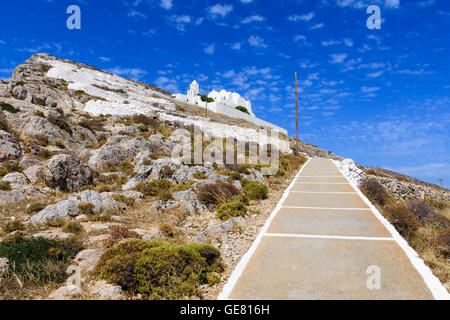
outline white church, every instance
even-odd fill
[[[287,134],[287,130],[265,121],[256,117],[252,110],[252,105],[250,101],[243,98],[240,94],[233,92],[229,92],[225,90],[221,90],[220,92],[214,90],[208,94],[208,98],[212,98],[215,102],[208,102],[202,101],[202,97],[200,95],[200,89],[198,83],[194,80],[191,84],[189,89],[186,95],[182,94],[174,94],[175,99],[181,102],[205,108],[207,107],[210,111],[236,118],[241,118],[257,125],[271,128],[276,130],[283,134]],[[235,109],[238,107],[244,107],[248,112],[248,113]]]

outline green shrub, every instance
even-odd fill
[[[111,248],[105,251],[105,252],[101,257],[97,265],[95,270],[101,279],[105,279],[108,283],[120,285],[124,290],[128,290],[134,293],[137,289],[137,283],[134,277],[134,265],[144,249],[152,248],[161,244],[157,242],[145,241],[133,239],[122,242],[115,245]]]
[[[231,184],[222,182],[217,182],[213,184],[207,184],[203,185],[198,189],[197,193],[199,200],[203,202],[203,203],[216,205],[227,202],[230,198],[239,194],[239,190]]]
[[[242,106],[238,106],[234,109],[236,109],[242,112],[246,113],[250,115],[250,114],[247,108],[246,108]]]
[[[0,107],[3,111],[7,111],[7,112],[15,114],[20,112],[20,109],[18,109],[11,105],[3,102],[0,102]]]
[[[8,241],[0,242],[0,257],[5,257],[9,259],[10,263],[10,269],[23,281],[24,279],[32,281],[36,284],[41,285],[52,281],[63,282],[67,277],[65,271],[69,262],[82,248],[81,244],[77,241],[72,239],[62,241],[42,239],[44,238],[32,239],[15,238]],[[53,271],[49,270],[49,266],[58,269]]]
[[[163,179],[156,179],[158,180],[153,180],[148,183],[141,182],[137,184],[136,191],[140,192],[146,196],[156,196],[161,194],[165,191],[170,191],[173,186],[173,185],[169,180]]]
[[[48,120],[53,124],[61,129],[65,131],[71,135],[73,134],[73,132],[70,126],[65,120],[58,118],[49,118]]]
[[[197,172],[195,173],[194,173],[193,177],[198,180],[202,180],[207,179],[207,175],[205,173],[201,172]]]
[[[45,118],[45,114],[41,111],[36,111],[35,110],[34,115],[40,117]]]
[[[43,160],[47,160],[51,158],[54,154],[54,153],[46,149],[42,149],[44,150],[40,150],[37,154],[39,158]]]
[[[80,216],[81,215],[94,215],[94,210],[95,206],[91,203],[80,203],[79,205],[78,203],[78,208]]]
[[[189,180],[187,181],[186,181],[177,185],[174,189],[174,191],[178,192],[179,191],[185,191],[192,188],[195,183],[195,181]]]
[[[268,197],[268,187],[264,184],[259,183],[254,181],[249,181],[251,182],[246,183],[242,191],[247,197],[248,199],[253,200],[258,200],[267,199]]]
[[[66,149],[66,147],[62,141],[58,140],[53,143],[56,147],[57,147],[61,149]]]
[[[114,200],[122,203],[129,207],[131,207],[135,206],[136,200],[136,199],[131,197],[127,197],[123,195],[116,195],[115,197],[114,195]]]
[[[84,233],[84,229],[82,225],[79,222],[75,221],[67,221],[63,227],[62,230],[63,232],[70,233],[79,234]]]
[[[169,167],[169,166],[165,166],[161,169],[160,173],[160,177],[163,179],[166,179],[171,178],[175,171],[175,170]]]
[[[247,207],[243,202],[234,200],[234,201],[227,202],[219,206],[217,210],[216,217],[224,221],[228,220],[232,218],[241,216],[242,218],[247,212]]]
[[[220,251],[217,249],[208,245],[188,245],[178,246],[167,244],[163,244],[144,250],[135,264],[135,276],[138,286],[138,291],[144,299],[170,300],[187,298],[199,294],[199,286],[208,282],[208,276],[212,273],[222,271],[220,255]]]
[[[17,221],[11,221],[7,223],[6,223],[4,227],[3,226],[3,231],[8,234],[16,231],[21,231],[25,229],[25,227],[21,222]]]
[[[413,237],[415,232],[421,227],[421,223],[419,219],[404,205],[400,203],[394,203],[390,204],[383,208],[383,212],[391,223],[401,235],[409,239]]]
[[[31,215],[40,211],[46,208],[47,205],[46,204],[39,201],[33,201],[27,208],[27,214]]]
[[[208,103],[212,103],[215,102],[214,98],[210,97],[208,97],[205,95],[203,95],[199,94],[199,95],[201,98],[202,102],[204,102],[208,101]]]
[[[10,191],[12,190],[9,182],[7,181],[0,181],[0,191]]]
[[[366,178],[361,181],[360,186],[361,191],[365,194],[370,201],[381,206],[388,204],[391,200],[391,198],[384,187],[374,178]]]
[[[160,192],[159,197],[163,202],[167,202],[167,201],[175,199],[173,197],[173,196],[172,192],[169,190],[164,191]]]
[[[165,237],[172,238],[175,236],[175,231],[173,227],[171,225],[167,224],[162,224],[159,226],[159,230]]]

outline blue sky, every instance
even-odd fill
[[[175,91],[184,93],[193,79],[197,79],[203,91],[207,74],[213,88],[236,91],[252,101],[255,115],[288,129],[291,136],[295,136],[294,71],[299,72],[301,83],[300,101],[301,109],[301,139],[352,159],[364,165],[385,167],[435,183],[442,177],[446,186],[450,186],[450,51],[450,0],[369,0],[220,0],[216,1],[146,0],[69,0],[18,0],[3,2],[0,23],[0,78],[9,78],[15,66],[36,52],[47,52],[62,58],[78,61],[128,77],[151,83],[170,90],[170,80],[175,78]],[[66,29],[67,7],[72,4],[80,5],[82,15],[81,31]],[[368,30],[366,8],[373,3],[381,8],[382,21],[381,30]]]

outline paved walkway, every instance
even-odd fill
[[[303,299],[434,299],[431,290],[397,241],[341,173],[330,159],[314,158],[306,164],[284,196],[278,207],[271,216],[250,250],[238,265],[218,299],[248,300]],[[377,278],[380,285],[378,289],[373,287],[377,287]],[[444,288],[439,288],[441,296]]]

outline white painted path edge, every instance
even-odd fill
[[[333,161],[336,165],[338,169],[348,181],[357,194],[358,194],[369,207],[376,217],[386,228],[391,234],[396,242],[406,254],[412,264],[421,276],[429,289],[436,300],[450,300],[450,295],[437,277],[432,272],[429,267],[425,265],[424,261],[420,258],[418,254],[398,232],[395,228],[378,210],[361,191],[358,186],[349,179],[339,167],[337,161]]]
[[[384,241],[388,240],[395,241],[405,253],[412,264],[421,276],[429,289],[436,300],[450,300],[450,295],[439,280],[424,263],[415,250],[411,248],[392,225],[380,213],[366,197],[362,193],[357,186],[350,181],[350,180],[338,166],[336,161],[334,161],[335,165],[356,192],[369,207],[378,220],[383,224],[393,237],[393,239],[387,238],[368,238],[365,240],[379,240]],[[248,251],[238,263],[219,296],[217,300],[228,300],[234,288],[249,262],[262,240],[263,236],[293,236],[289,235],[267,234],[267,231],[277,214],[283,207],[282,205],[288,196],[290,191],[296,183],[298,178],[311,159],[307,159],[309,160],[304,164],[283,194],[276,207],[271,214]],[[342,237],[335,237],[340,238],[354,239],[355,237]],[[302,235],[296,235],[296,237],[302,237]],[[319,208],[310,208],[314,210]],[[346,210],[341,207],[340,210]],[[317,236],[321,238],[326,236]]]
[[[284,192],[276,207],[269,217],[265,224],[261,230],[250,248],[246,254],[244,255],[235,268],[232,274],[228,280],[222,291],[218,296],[218,300],[228,300],[236,284],[246,267],[254,253],[258,247],[272,222],[278,213],[282,209],[282,205],[287,198],[289,194],[290,189],[292,189],[296,182],[296,181],[306,166],[312,159],[308,159],[308,160],[302,167],[286,190]]]

